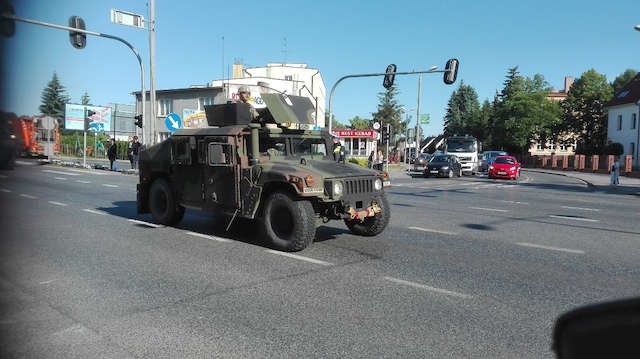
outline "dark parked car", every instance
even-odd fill
[[[427,167],[424,172],[424,176],[427,177],[433,176],[440,177],[447,177],[451,178],[455,176],[462,177],[462,166],[457,156],[453,155],[436,155],[428,162]]]
[[[427,164],[433,155],[426,153],[420,153],[416,159],[414,160],[412,165],[408,170],[409,175],[421,175],[423,174]]]

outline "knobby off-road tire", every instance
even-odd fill
[[[161,178],[154,181],[151,186],[149,194],[149,208],[154,222],[166,225],[173,225],[182,220],[185,212],[185,208],[177,204],[174,192],[170,184],[164,179]]]
[[[295,201],[284,193],[277,192],[270,195],[265,204],[264,211],[264,215],[262,219],[263,228],[268,240],[272,246],[279,250],[291,252],[295,251],[299,251],[305,248],[313,242],[316,232],[316,215],[310,202],[305,200]]]
[[[345,220],[345,223],[351,232],[354,234],[362,236],[375,236],[381,233],[385,229],[389,222],[390,218],[390,208],[385,194],[375,197],[376,203],[381,207],[381,211],[374,216],[365,218],[362,222],[359,220]]]

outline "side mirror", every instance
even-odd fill
[[[458,69],[459,62],[457,59],[453,58],[448,60],[445,66],[445,70],[443,79],[444,83],[448,85],[452,84],[456,81]]]
[[[640,358],[640,313],[640,298],[632,298],[618,301],[602,303],[578,308],[563,314],[557,319],[554,327],[552,348],[559,359],[572,359],[579,358],[583,359],[600,358]]]

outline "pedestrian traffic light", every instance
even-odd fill
[[[96,112],[91,110],[86,110],[86,115],[84,121],[84,131],[88,131],[91,126],[91,122],[93,121],[90,117],[96,114]]]
[[[455,82],[457,77],[458,65],[459,63],[457,59],[453,58],[448,60],[445,66],[444,78],[443,79],[444,83],[449,85],[454,83]]]
[[[388,89],[389,88],[393,86],[395,75],[396,69],[396,65],[394,64],[389,64],[386,70],[386,74],[383,80],[383,86]]]
[[[70,41],[72,46],[78,49],[83,49],[86,45],[86,34],[81,32],[69,31]],[[69,27],[78,29],[85,30],[85,23],[83,19],[78,16],[71,16],[69,19]]]
[[[1,22],[0,27],[0,31],[3,36],[10,37],[15,34],[15,20],[11,19],[8,19],[3,16],[0,20]],[[0,10],[2,15],[14,16],[14,9],[12,5],[5,1],[3,1]]]
[[[143,126],[143,116],[141,115],[136,115],[134,118],[136,119],[135,124],[137,127],[142,128]]]

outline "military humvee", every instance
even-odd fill
[[[187,207],[223,214],[227,221],[227,229],[237,217],[257,220],[272,247],[285,251],[300,251],[313,242],[319,221],[343,220],[352,233],[364,236],[375,236],[384,230],[390,220],[390,209],[383,188],[385,177],[383,173],[347,163],[336,162],[333,151],[333,141],[327,130],[312,130],[313,105],[307,98],[280,94],[261,94],[268,108],[260,111],[260,118],[252,120],[247,103],[229,103],[205,107],[209,128],[179,129],[170,138],[141,152],[139,164],[139,183],[137,187],[137,213],[151,213],[154,222],[172,226],[181,220]]]

